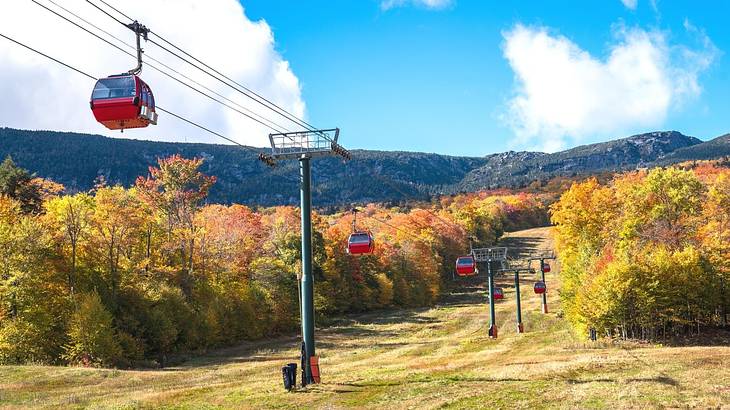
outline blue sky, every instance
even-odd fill
[[[175,0],[173,9],[169,0],[107,0],[163,36],[289,111],[322,128],[341,127],[342,144],[349,148],[420,151],[477,156],[513,149],[553,151],[649,131],[673,129],[705,140],[730,132],[730,72],[727,53],[730,49],[730,1],[608,0],[593,1],[379,0],[205,0]],[[172,141],[222,143],[219,138],[163,114],[156,126],[123,133],[109,131],[95,121],[87,105],[93,82],[5,40],[0,42],[0,91],[8,102],[0,110],[0,126],[96,133],[116,137]],[[277,122],[276,126],[294,131],[295,126],[245,96],[199,72],[152,43],[145,43],[145,66],[142,76],[152,87],[159,105],[247,145],[266,147],[270,129],[191,90],[155,69],[158,60],[242,108]],[[136,60],[27,0],[0,5],[0,31],[99,77],[133,68]],[[64,10],[46,0],[40,2],[75,21],[69,10],[129,44],[131,33],[84,0],[63,0]],[[128,46],[100,31],[99,35],[128,50]]]
[[[618,0],[594,1],[532,1],[504,2],[459,0],[431,8],[415,0],[402,2],[386,9],[380,0],[301,1],[273,0],[244,0],[246,15],[253,21],[264,19],[274,32],[276,50],[287,60],[300,82],[309,120],[319,127],[341,126],[343,144],[352,148],[438,152],[457,155],[481,155],[513,149],[558,149],[656,129],[675,129],[705,140],[729,132],[730,82],[727,58],[723,52],[730,49],[730,29],[727,23],[730,2],[644,1],[622,3]],[[505,56],[506,36],[520,27],[533,40],[541,33],[558,44],[568,42],[599,64],[605,62],[616,47],[644,34],[665,47],[666,56],[657,58],[673,68],[663,75],[669,78],[687,75],[687,83],[669,85],[670,97],[660,87],[650,86],[639,95],[613,96],[582,116],[583,124],[573,124],[571,118],[556,124],[534,104],[563,105],[563,96],[549,95],[556,90],[538,91],[526,97],[529,105],[517,115],[508,108],[524,86],[516,76],[516,71]],[[623,89],[621,81],[631,74],[612,76],[606,91],[591,84],[604,82],[602,74],[588,75],[588,93],[604,94]],[[534,48],[516,52],[515,65],[522,61],[534,70],[543,63],[524,56],[536,54]],[[623,101],[634,101],[638,107],[630,113],[615,112]],[[538,124],[525,131],[519,122],[525,114]],[[592,127],[604,118],[608,124]],[[585,68],[597,65],[584,61]],[[591,100],[591,94],[578,96]]]

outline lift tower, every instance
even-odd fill
[[[499,262],[502,267],[507,259],[507,247],[496,247],[494,248],[484,248],[472,249],[472,254],[477,263],[486,263],[487,265],[490,312],[490,324],[488,334],[490,338],[497,338],[497,331],[494,297],[494,275],[495,271],[492,266],[492,262]]]
[[[555,260],[556,258],[555,253],[551,251],[541,254],[533,255],[528,258],[529,261],[539,261],[541,278],[542,282],[546,284],[545,277],[545,271],[546,267],[545,260]],[[548,314],[547,297],[547,291],[541,295],[542,301],[542,314]]]
[[[277,160],[298,160],[300,164],[301,235],[302,257],[302,272],[299,289],[301,303],[300,307],[302,336],[303,337],[306,369],[304,369],[308,383],[314,382],[310,360],[315,354],[313,281],[311,240],[312,236],[311,225],[311,158],[337,155],[347,160],[351,159],[351,153],[338,144],[339,128],[331,129],[270,134],[271,155],[261,154],[258,159],[270,166],[275,166]]]
[[[529,260],[507,260],[506,266],[501,269],[500,272],[505,273],[514,272],[514,280],[516,303],[516,309],[517,331],[519,333],[524,333],[524,326],[522,320],[521,302],[520,281],[520,273],[533,273],[534,271],[530,266]]]

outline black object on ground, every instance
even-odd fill
[[[296,386],[297,370],[297,364],[295,363],[288,363],[287,367],[289,368],[289,372],[290,382],[291,386],[294,387]]]
[[[305,342],[302,342],[301,347],[301,369],[302,373],[301,382],[302,387],[306,387],[307,383],[308,383],[306,371],[307,362],[307,358],[306,347]]]
[[[290,375],[291,369],[289,366],[283,366],[281,370],[282,370],[282,375],[283,379],[284,387],[287,391],[291,391],[293,387],[291,383],[291,379],[292,379]]]

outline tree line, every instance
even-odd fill
[[[556,240],[561,264],[562,298],[566,316],[580,334],[586,335],[590,327],[607,336],[653,340],[700,334],[708,328],[726,326],[730,309],[730,169],[707,162],[685,169],[681,167],[658,168],[622,174],[603,184],[594,179],[574,184],[551,208],[552,220],[556,225]]]
[[[202,159],[174,156],[162,159],[131,187],[109,186],[101,179],[91,191],[65,195],[63,186],[35,177],[6,159],[0,166],[0,363],[48,363],[127,367],[164,365],[171,354],[199,351],[294,331],[298,328],[299,303],[297,290],[301,248],[299,210],[293,207],[250,208],[246,206],[206,204],[207,195],[217,178],[201,173]],[[355,228],[372,231],[376,240],[375,253],[355,258],[345,252],[347,237],[352,231],[353,216],[348,212],[313,215],[313,255],[315,283],[315,305],[318,319],[382,308],[429,306],[437,301],[451,279],[454,260],[468,249],[468,238],[474,237],[478,245],[493,245],[505,230],[525,228],[547,223],[546,207],[538,195],[503,192],[448,196],[420,205],[393,207],[371,204],[361,208]]]

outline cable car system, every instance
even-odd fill
[[[96,120],[111,130],[122,130],[132,128],[144,128],[151,124],[157,124],[157,114],[155,110],[154,97],[150,88],[137,74],[119,74],[98,80],[93,90],[90,103],[91,109]]]
[[[372,235],[370,232],[362,231],[358,231],[350,234],[348,240],[347,248],[347,252],[352,255],[360,255],[369,254],[374,251],[374,240]]]
[[[259,160],[272,168],[279,160],[298,160],[300,164],[302,237],[302,275],[299,283],[302,336],[302,384],[319,382],[319,360],[315,354],[313,286],[311,236],[311,159],[323,156],[341,156],[345,161],[351,158],[350,152],[339,144],[339,129],[318,129],[197,58],[102,0],[104,7],[91,0],[85,1],[118,23],[135,33],[136,48],[51,0],[46,1],[58,8],[52,9],[36,0],[32,2],[107,44],[136,59],[137,65],[129,71],[99,78],[0,32],[0,37],[50,60],[95,81],[89,103],[94,119],[110,130],[142,128],[157,124],[159,111],[234,144],[242,146],[239,142],[190,119],[157,105],[151,86],[140,77],[143,66],[147,66],[197,93],[270,129],[271,154],[260,153]],[[454,267],[458,277],[471,277],[480,274],[479,263],[485,264],[488,277],[490,312],[489,337],[497,338],[494,301],[506,299],[503,288],[495,286],[494,273],[515,272],[518,332],[523,332],[520,307],[519,272],[536,272],[528,267],[510,267],[506,248],[470,249],[470,254],[457,257]],[[185,75],[180,71],[145,54],[142,48],[143,39],[266,109],[301,131],[295,131],[249,109]],[[345,250],[349,255],[358,256],[373,254],[376,240],[370,230],[357,228],[357,209],[352,209],[352,231],[348,236]],[[528,262],[539,260],[542,278],[533,285],[534,293],[542,296],[543,313],[547,313],[545,273],[552,271],[546,260],[555,259],[554,254],[527,258]],[[136,51],[136,55],[113,43],[106,36]],[[402,232],[400,228],[375,217],[371,218]],[[143,62],[143,55],[158,65]],[[428,213],[443,222],[439,216],[427,209]],[[62,15],[59,10],[65,11],[67,15]]]
[[[478,264],[486,265],[488,277],[488,298],[490,310],[489,338],[497,338],[498,332],[496,321],[495,301],[505,300],[505,293],[503,288],[495,285],[494,273],[514,273],[517,333],[524,333],[522,318],[520,284],[520,273],[528,273],[533,274],[537,272],[530,264],[534,261],[539,261],[540,265],[541,280],[534,283],[533,290],[535,294],[541,295],[542,303],[542,312],[547,314],[547,306],[545,273],[550,271],[550,267],[546,260],[555,259],[554,253],[539,255],[531,255],[526,258],[512,259],[508,257],[508,248],[503,247],[489,248],[474,248],[470,245],[471,249],[469,255],[458,257],[455,264],[455,274],[461,277],[474,276],[479,273]]]
[[[141,39],[149,42],[183,62],[244,96],[302,130],[293,132],[280,124],[254,112],[183,74],[179,71],[148,56],[150,60],[157,62],[162,68],[149,64],[145,64],[178,83],[213,101],[258,123],[273,131],[269,136],[272,148],[272,155],[261,154],[259,158],[268,165],[275,166],[275,160],[296,159],[300,160],[302,232],[302,274],[299,283],[302,332],[302,384],[320,382],[320,374],[314,341],[314,316],[311,238],[311,169],[310,160],[315,157],[337,155],[348,161],[351,157],[350,153],[338,143],[339,129],[318,129],[209,65],[102,0],[99,0],[108,10],[91,0],[85,1],[118,23],[136,33],[136,47],[128,44],[52,0],[31,2],[123,53],[136,58],[137,66],[125,73],[98,78],[82,70],[16,39],[1,33],[0,37],[95,81],[90,101],[90,105],[94,118],[108,129],[117,130],[146,127],[157,123],[157,111],[165,113],[190,125],[237,145],[245,147],[234,139],[226,136],[182,115],[177,114],[158,105],[150,86],[139,77],[143,65]],[[368,231],[366,249],[356,248],[356,252],[371,253],[375,242]],[[135,50],[136,54],[131,53],[111,41],[108,37]],[[358,247],[363,240],[357,236]],[[52,9],[45,2],[57,7]]]

